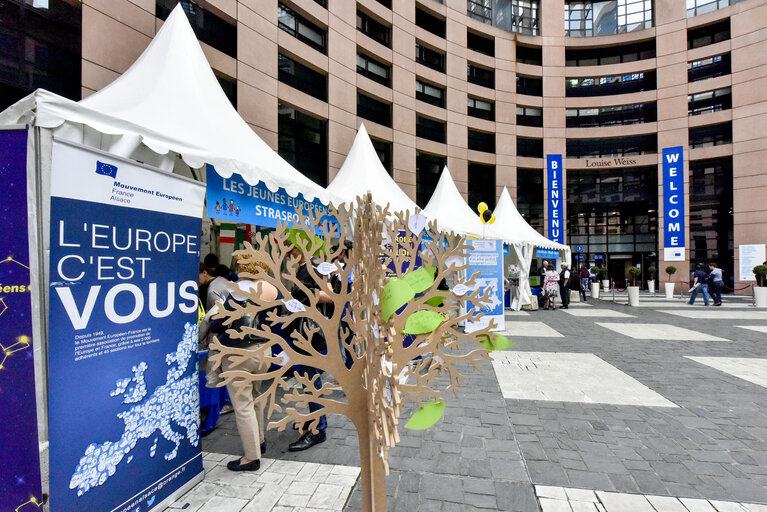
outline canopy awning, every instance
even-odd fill
[[[423,213],[430,219],[436,219],[439,231],[452,231],[459,234],[474,236],[479,238],[483,237],[483,225],[479,217],[466,202],[458,190],[446,165],[432,196]],[[485,230],[490,234],[490,229]]]

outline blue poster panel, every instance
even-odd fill
[[[199,426],[199,396],[197,364],[197,296],[200,232],[204,190],[203,186],[70,145],[53,142],[51,177],[49,394],[50,480],[50,512],[89,511],[143,512],[150,510],[202,472]]]
[[[548,238],[558,243],[564,243],[564,213],[563,202],[564,200],[562,172],[562,154],[547,154],[547,161],[548,207]]]
[[[418,243],[418,236],[406,230],[399,230],[396,236],[396,240],[400,255],[404,260],[401,265],[401,268],[397,268],[395,262],[388,256],[383,253],[380,254],[381,263],[385,268],[385,272],[386,278],[396,276],[398,270],[403,273],[409,270],[415,270],[422,266],[421,252],[423,247],[422,243]],[[414,267],[410,269],[410,265],[409,261],[413,254],[415,254]],[[384,245],[387,250],[391,251],[392,247],[391,243],[387,242]]]
[[[327,207],[316,198],[312,201],[307,201],[300,195],[296,197],[291,196],[282,188],[275,192],[270,191],[264,183],[260,182],[256,185],[250,185],[237,173],[228,178],[221,177],[212,166],[208,164],[206,173],[207,203],[206,209],[207,217],[242,223],[274,228],[280,222],[290,227],[292,221],[298,221],[296,209],[300,208],[306,214],[313,210],[320,216],[327,214]]]
[[[664,220],[663,226],[664,234],[664,261],[685,261],[684,182],[683,146],[669,147],[662,150]]]
[[[483,309],[467,300],[466,307],[467,311],[474,311],[484,313],[484,316],[476,321],[467,321],[465,328],[468,333],[485,327],[494,321],[496,331],[505,331],[504,313],[503,250],[503,242],[496,240],[481,240],[471,239],[465,241],[472,247],[468,252],[467,263],[470,267],[466,272],[467,279],[476,274],[475,289],[491,289],[491,303]]]
[[[23,510],[26,506],[38,511],[37,504],[42,503],[42,498],[35,388],[30,286],[26,162],[27,158],[27,132],[23,130],[2,130],[0,134],[0,178],[3,184],[0,188],[0,217],[3,223],[3,235],[0,239],[0,409],[3,415],[3,425],[0,430],[0,510]]]
[[[556,260],[560,257],[560,253],[557,249],[553,249],[535,248],[535,254],[537,258],[544,258]]]

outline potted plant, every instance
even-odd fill
[[[631,278],[632,282],[632,285],[628,286],[628,294],[629,306],[637,307],[639,304],[639,288],[636,284],[636,279],[641,276],[642,271],[638,266],[633,266],[628,268],[627,272],[627,276]]]
[[[591,296],[595,299],[599,299],[599,294],[600,284],[595,278],[590,284]],[[597,272],[600,267],[596,266],[591,268],[591,273],[598,277],[598,272]]]
[[[655,283],[654,278],[657,271],[657,268],[654,266],[650,266],[647,270],[649,274],[650,277],[647,283],[648,285],[648,289],[649,293],[654,294],[655,292]]]
[[[767,265],[758,265],[753,268],[753,273],[755,274],[757,282],[757,286],[753,288],[754,298],[754,303],[757,308],[767,308]]]
[[[607,278],[607,274],[608,270],[606,267],[600,266],[594,269],[598,276],[598,278],[601,282],[604,290],[608,290],[610,284]]]
[[[675,283],[671,282],[672,276],[676,273],[677,269],[675,266],[667,266],[665,271],[668,275],[668,282],[665,283],[665,297],[668,299],[673,299]]]

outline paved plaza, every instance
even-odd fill
[[[479,371],[465,366],[466,379],[458,398],[449,397],[444,418],[427,432],[400,429],[401,441],[390,453],[391,473],[387,479],[390,511],[592,511],[767,512],[767,313],[752,308],[749,298],[724,297],[725,309],[642,295],[642,307],[628,308],[623,297],[572,304],[569,310],[523,312],[506,315],[513,348],[493,355],[493,361],[483,363]],[[261,471],[249,474],[227,472],[224,463],[242,452],[232,415],[222,416],[217,429],[204,440],[206,480],[172,506],[187,511],[361,511],[357,436],[350,422],[341,416],[330,416],[327,441],[304,452],[289,453],[286,446],[297,438],[296,432],[267,432],[268,448]],[[412,413],[412,404],[403,414],[403,424]]]

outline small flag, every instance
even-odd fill
[[[102,161],[97,161],[96,174],[104,175],[109,177],[116,178],[117,170],[117,166],[101,162]]]

